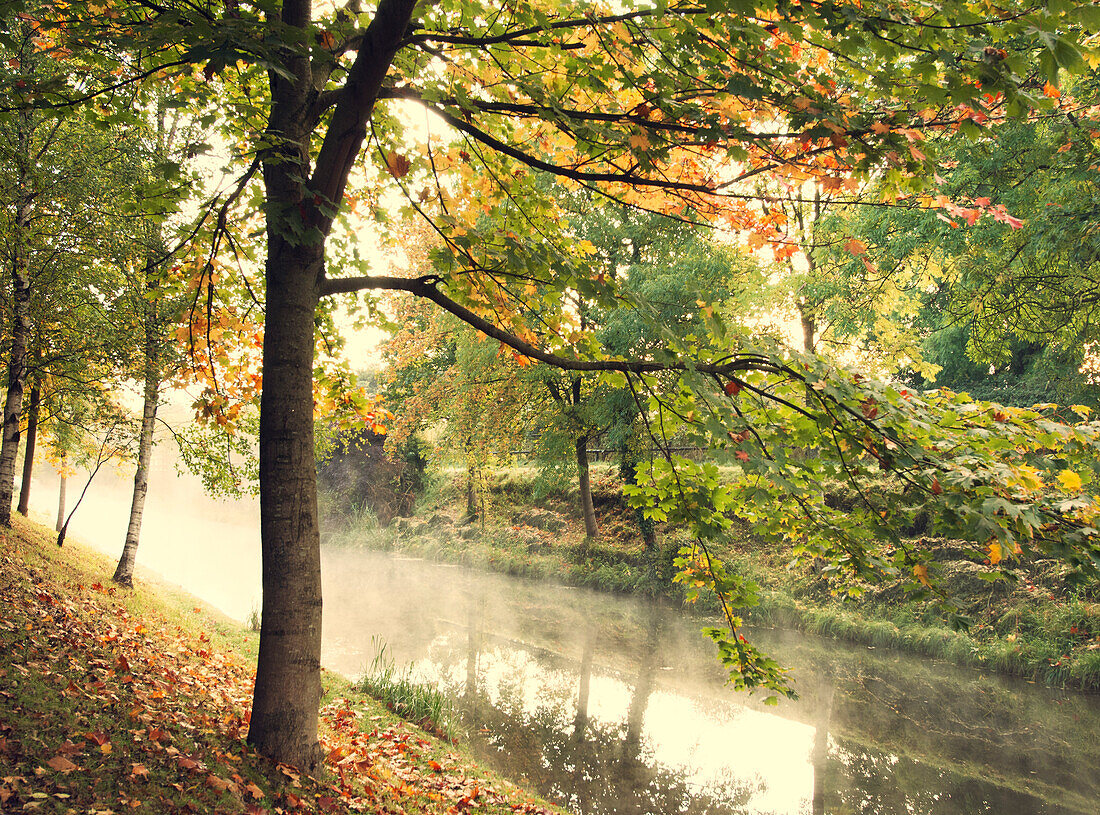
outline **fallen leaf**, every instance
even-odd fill
[[[63,755],[58,755],[46,762],[50,767],[59,772],[66,773],[79,769],[79,767]]]

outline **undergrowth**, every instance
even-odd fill
[[[412,667],[408,665],[397,667],[385,642],[376,635],[371,639],[375,653],[370,667],[356,686],[359,691],[367,694],[383,704],[388,709],[404,719],[415,723],[425,730],[441,737],[451,739],[452,710],[447,696],[429,684],[415,681],[412,676]]]

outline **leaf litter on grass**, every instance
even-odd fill
[[[468,812],[549,814],[553,812],[505,782],[487,780],[465,760],[400,721],[363,729],[362,700],[338,699],[321,709],[327,776],[319,781],[285,765],[273,765],[245,743],[254,673],[240,658],[217,651],[205,634],[196,635],[149,615],[141,620],[126,608],[122,591],[98,582],[70,584],[54,576],[54,564],[14,531],[0,537],[0,809],[4,813],[243,813],[463,813]]]

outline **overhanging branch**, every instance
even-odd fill
[[[648,360],[586,360],[562,356],[548,352],[518,337],[472,311],[440,291],[438,285],[442,280],[437,276],[432,275],[415,278],[403,278],[388,276],[362,276],[323,280],[321,286],[321,296],[365,290],[404,291],[431,301],[477,330],[498,341],[521,355],[564,370],[587,372],[615,372],[638,374],[693,370],[703,373],[731,378],[744,371],[760,371],[797,377],[797,373],[757,354],[746,354],[724,363],[666,363]]]

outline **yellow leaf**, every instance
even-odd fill
[[[629,143],[631,148],[644,151],[650,147],[650,141],[646,133],[637,133],[629,137]]]
[[[928,570],[926,564],[919,564],[913,567],[914,576],[926,587],[930,587],[931,585],[928,578]]]
[[[1057,478],[1060,483],[1067,492],[1079,493],[1082,488],[1083,483],[1080,475],[1073,471],[1067,469],[1058,473]]]
[[[594,244],[588,240],[583,240],[578,244],[578,248],[582,254],[589,255],[595,254],[597,250]]]
[[[1002,551],[1000,543],[994,540],[990,542],[988,546],[989,560],[992,565],[998,564],[1002,559]]]

